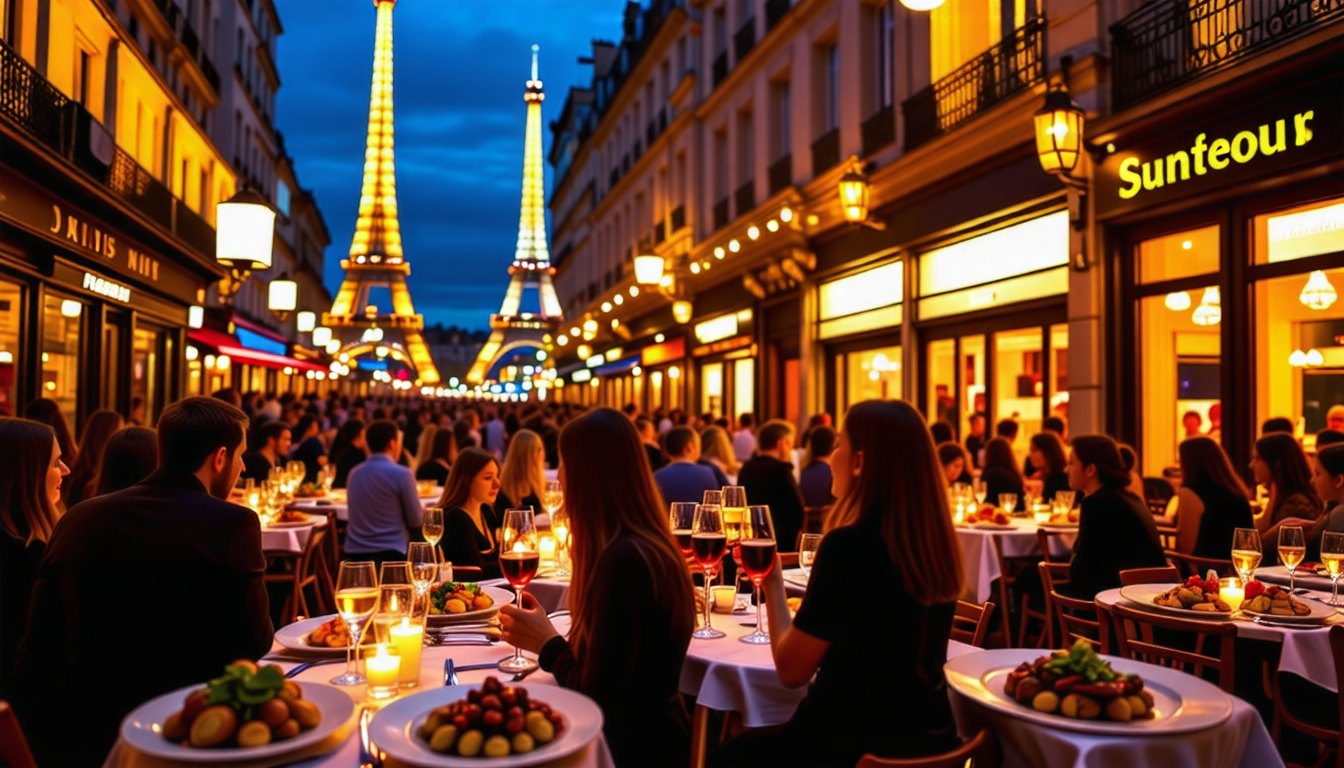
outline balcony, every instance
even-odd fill
[[[1334,0],[1163,0],[1146,5],[1110,27],[1112,39],[1112,91],[1116,109],[1128,107],[1208,72],[1218,70],[1270,46],[1301,35],[1344,18],[1344,3]]]
[[[64,154],[70,138],[66,97],[43,77],[7,45],[0,43],[0,114],[59,154]]]
[[[734,198],[736,215],[740,217],[755,208],[754,182],[749,180],[738,188],[734,194]]]
[[[755,26],[755,20],[754,16],[746,20],[734,35],[734,46],[735,60],[740,63],[756,45]]]
[[[729,198],[725,197],[715,204],[713,210],[713,230],[716,231],[726,226],[729,222]]]
[[[812,169],[814,177],[837,164],[840,159],[840,141],[839,128],[837,127],[821,137],[812,144]]]
[[[775,27],[791,9],[791,0],[767,0],[765,8],[766,26],[767,32]]]
[[[1035,84],[1043,78],[1045,19],[1038,17],[961,67],[913,96],[902,104],[906,132],[905,149],[910,150],[954,129],[1016,93]]]
[[[670,216],[670,232],[675,233],[686,226],[685,213],[684,205],[678,205],[672,212]]]
[[[714,59],[712,67],[712,83],[715,88],[729,75],[728,52],[725,50]]]
[[[863,150],[864,155],[870,155],[895,141],[895,128],[894,109],[892,105],[888,105],[864,121],[861,127]]]
[[[791,155],[785,155],[770,166],[768,173],[769,188],[770,196],[787,187],[792,183],[792,170]]]

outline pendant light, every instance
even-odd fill
[[[1191,307],[1192,301],[1188,292],[1181,291],[1167,294],[1165,298],[1165,305],[1169,310],[1176,311],[1185,311]]]
[[[1308,281],[1298,297],[1302,304],[1314,310],[1326,310],[1337,300],[1337,292],[1323,271],[1317,270],[1311,273]]]
[[[1202,326],[1210,326],[1218,324],[1221,320],[1220,291],[1218,287],[1210,287],[1205,290],[1200,306],[1195,309],[1192,319],[1195,324]]]

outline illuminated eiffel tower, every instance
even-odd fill
[[[423,317],[415,313],[406,279],[411,270],[403,255],[397,211],[393,141],[393,56],[392,13],[396,0],[374,0],[377,20],[367,139],[358,220],[347,259],[341,261],[345,276],[330,311],[323,314],[323,324],[333,329],[333,337],[341,342],[341,351],[353,358],[371,352],[400,361],[414,370],[416,385],[439,384],[440,376],[422,336]],[[381,309],[370,301],[370,291],[375,288],[388,288],[393,306]]]
[[[467,375],[467,383],[480,384],[500,359],[520,347],[543,347],[546,335],[555,333],[562,319],[562,311],[552,283],[554,268],[550,265],[545,226],[541,107],[544,95],[538,73],[537,46],[533,45],[531,79],[527,81],[524,97],[527,107],[523,179],[519,231],[515,256],[509,270],[511,281],[499,313],[491,316],[491,335]],[[539,298],[539,315],[520,311],[524,290],[534,288]]]

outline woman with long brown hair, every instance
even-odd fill
[[[1062,440],[1057,433],[1045,431],[1032,436],[1029,445],[1029,456],[1032,463],[1039,471],[1043,483],[1042,498],[1047,502],[1051,502],[1059,491],[1069,491],[1067,468],[1067,454]]]
[[[102,462],[105,447],[114,433],[123,427],[124,421],[122,416],[115,411],[103,409],[93,412],[85,421],[81,442],[82,448],[66,482],[65,504],[68,509],[86,498],[92,497],[97,485],[97,475]]]
[[[430,450],[426,461],[417,465],[416,480],[433,480],[440,486],[446,485],[449,474],[457,454],[455,437],[451,429],[437,427],[432,423],[426,427],[427,432],[420,437],[422,441],[426,440],[430,429],[434,429]]]
[[[154,429],[138,426],[128,426],[115,433],[108,441],[99,470],[95,491],[89,494],[88,499],[123,490],[139,483],[149,476],[158,466],[157,434]]]
[[[780,682],[791,689],[813,683],[789,724],[727,745],[714,762],[724,766],[853,766],[867,752],[883,757],[913,757],[939,753],[958,744],[943,671],[953,616],[964,582],[962,559],[948,506],[945,474],[923,416],[905,401],[871,401],[852,406],[846,415],[832,459],[834,503],[811,572],[808,589],[795,619],[790,620],[778,560],[765,582],[772,651]],[[854,705],[870,697],[872,691],[899,691],[877,708]],[[853,616],[863,616],[863,631],[854,631]]]
[[[1004,437],[995,437],[987,442],[984,449],[981,478],[986,488],[985,503],[994,506],[999,506],[999,498],[1001,494],[1012,494],[1017,496],[1020,509],[1025,491],[1025,484],[1011,443]]]
[[[1208,436],[1195,436],[1182,441],[1179,446],[1179,458],[1183,484],[1178,493],[1176,521],[1177,527],[1177,547],[1179,551],[1205,558],[1226,559],[1231,550],[1235,529],[1254,527],[1253,517],[1249,502],[1249,491],[1235,471],[1229,459],[1219,444]]]
[[[1265,486],[1270,494],[1266,512],[1257,519],[1256,523],[1266,541],[1277,540],[1277,527],[1287,518],[1314,520],[1322,513],[1322,503],[1311,481],[1312,474],[1304,452],[1293,435],[1288,433],[1272,433],[1263,436],[1255,442],[1250,465],[1256,483]]]
[[[25,631],[30,600],[39,565],[58,519],[61,480],[70,473],[62,461],[59,443],[53,430],[47,425],[24,419],[0,418],[0,444],[6,447],[6,460],[0,463],[0,661],[0,699],[10,698],[13,669],[19,643]]]
[[[487,451],[474,447],[461,450],[451,469],[439,504],[444,510],[444,530],[441,547],[447,560],[458,566],[481,567],[485,579],[500,578],[498,531],[501,523],[493,508],[500,490],[499,466],[494,456]]]
[[[534,430],[520,429],[512,435],[500,475],[501,489],[496,510],[502,520],[502,510],[511,508],[531,507],[536,514],[543,511],[540,498],[546,487],[545,470],[545,448],[541,438]]]
[[[697,463],[710,466],[716,471],[716,478],[722,477],[725,486],[735,484],[736,476],[741,467],[735,456],[732,444],[726,431],[720,426],[709,426],[701,435],[701,458]]]
[[[61,460],[67,468],[67,473],[61,485],[62,500],[69,489],[69,473],[68,468],[74,466],[77,462],[79,447],[70,428],[65,416],[57,402],[48,398],[38,398],[30,403],[25,410],[24,418],[47,425],[54,431],[56,439],[61,451]]]
[[[568,600],[572,618],[569,641],[558,634],[535,599],[525,593],[523,609],[507,606],[501,609],[505,640],[537,654],[542,668],[552,672],[560,684],[590,696],[603,708],[605,736],[618,766],[685,766],[687,738],[680,716],[678,681],[695,622],[693,586],[670,529],[667,510],[655,485],[648,460],[634,425],[617,410],[599,407],[570,422],[560,433],[561,479],[571,523],[573,574]]]

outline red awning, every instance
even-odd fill
[[[217,331],[203,328],[191,330],[189,334],[189,341],[197,346],[209,347],[217,354],[227,355],[233,363],[249,364],[278,369],[289,367],[303,371],[309,370],[326,372],[327,369],[319,365],[287,356],[269,353],[242,347],[234,336]]]

